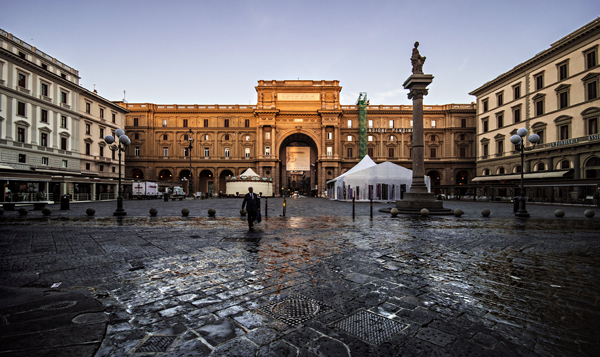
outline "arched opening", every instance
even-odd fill
[[[172,177],[172,175],[171,171],[167,169],[164,169],[160,171],[158,175],[158,180],[161,181],[171,181]]]
[[[233,172],[229,170],[224,170],[220,173],[219,178],[219,192],[220,196],[224,195],[226,192],[226,178],[229,177],[234,176]]]
[[[182,170],[181,170],[179,174],[179,180],[181,185],[184,190],[184,191],[189,193],[189,185],[190,175],[190,171],[186,169]]]
[[[497,170],[497,174],[500,175],[506,174],[505,173],[505,168],[503,167],[499,167]]]
[[[199,182],[198,191],[200,192],[207,193],[211,196],[214,191],[214,179],[212,171],[206,169],[202,171],[201,172],[199,176]]]
[[[280,194],[291,194],[296,191],[303,195],[316,195],[316,186],[318,182],[317,162],[318,154],[318,149],[316,144],[310,136],[300,133],[296,133],[287,137],[282,141],[279,152],[281,163],[279,175],[280,179]]]
[[[600,176],[600,158],[596,157],[592,157],[586,162],[585,167],[585,178],[599,178]]]
[[[440,186],[439,188],[441,181],[441,176],[439,172],[434,170],[427,172],[427,176],[429,176],[431,181],[431,189],[433,193],[437,195],[441,193]]]
[[[133,169],[132,172],[132,177],[137,180],[143,180],[144,178],[144,174],[142,170],[138,169]]]
[[[570,166],[570,161],[568,160],[563,160],[558,164],[557,168],[562,169],[568,169],[572,166]]]

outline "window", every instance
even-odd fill
[[[88,135],[90,135],[91,131],[91,128],[90,124],[85,124],[85,133]]]
[[[46,147],[48,146],[48,134],[46,133],[41,133],[40,141],[41,145],[41,146]]]
[[[504,152],[504,141],[502,140],[498,140],[496,146],[497,144],[497,152],[498,156],[502,156]]]
[[[459,150],[459,157],[463,158],[466,157],[466,148],[464,147],[460,147]]]
[[[104,165],[99,165],[99,171],[104,171]]]
[[[394,128],[394,120],[389,120],[389,128]]]
[[[42,82],[41,85],[41,94],[46,97],[47,97],[49,92],[49,88],[48,84]]]
[[[104,157],[104,146],[100,146],[99,149],[99,155],[100,157]]]
[[[224,140],[226,141],[230,140],[229,134],[225,134],[224,136]]]
[[[204,157],[209,157],[210,155],[210,151],[208,147],[205,147],[204,150]]]
[[[91,104],[87,102],[85,104],[85,112],[89,114],[91,113]]]
[[[389,140],[391,142],[395,141],[394,140],[394,136],[392,135],[390,135]]]
[[[67,137],[61,137],[61,142],[60,149],[63,150],[68,150],[68,145],[67,147],[68,139]]]
[[[168,147],[163,147],[163,157],[168,157]]]
[[[545,170],[545,164],[543,163],[538,163],[537,166],[537,171],[541,171]]]
[[[64,73],[62,73],[60,74],[61,78],[66,79],[67,79],[67,75]]]
[[[412,146],[409,150],[409,158],[412,158],[413,149]]]
[[[115,123],[116,123],[116,115],[114,112],[112,115],[112,122]]]
[[[271,147],[267,146],[265,148],[265,156],[270,156],[270,148]]]
[[[102,128],[99,129],[100,134],[100,138],[104,138],[104,129]],[[137,137],[136,138],[137,140]]]
[[[437,136],[434,135],[430,136],[430,140],[431,142],[435,142],[436,141],[436,137]]]
[[[26,154],[19,154],[18,157],[18,162],[21,163],[26,163]]]
[[[333,154],[332,152],[333,148],[331,147],[327,147],[326,150],[326,155],[328,156],[332,156]]]
[[[188,119],[183,119],[183,127],[188,127]]]
[[[245,138],[246,141],[249,141],[250,140],[250,136],[248,135],[246,135]]]
[[[499,167],[497,173],[501,175],[506,173],[505,172],[505,171],[504,167],[500,167],[500,169]]]
[[[111,149],[111,154],[112,160],[116,160],[116,151],[112,151]],[[114,173],[114,170],[113,171]]]
[[[135,147],[134,152],[134,156],[140,156],[140,147]]]
[[[521,108],[519,107],[515,107],[517,108],[513,108],[513,115],[514,123],[519,123],[521,120]]]
[[[482,123],[482,131],[485,132],[483,133],[488,132],[489,128],[488,124],[488,120],[484,120]]]
[[[352,120],[348,120],[347,122],[347,126],[348,128],[352,128]]]
[[[139,118],[133,118],[133,126],[139,126]]]
[[[250,148],[245,148],[245,157],[248,158],[250,157]]]
[[[347,141],[350,142],[352,141],[352,136],[350,135],[347,136]]]
[[[347,148],[347,156],[348,158],[352,158],[353,156],[353,152],[352,148]]]
[[[584,84],[585,92],[585,96],[586,100],[593,100],[598,98],[598,91],[597,93],[598,85],[598,79],[600,75],[597,73],[589,73],[589,74],[582,78],[582,80]]]
[[[67,92],[61,91],[61,97],[60,95],[61,101],[61,103],[66,104],[67,104],[67,101],[68,97]]]
[[[566,90],[559,93],[558,92],[559,102],[559,109],[566,108],[568,105],[568,96],[569,92]]]
[[[27,88],[27,76],[21,73],[18,73],[18,86],[22,88]]]
[[[502,128],[503,126],[503,116],[504,115],[500,114],[498,115],[497,116],[497,128]]]
[[[104,109],[102,108],[100,108],[100,118],[103,119],[104,119]]]
[[[388,156],[389,158],[393,158],[394,156],[394,148],[388,148]]]
[[[188,157],[189,152],[189,148],[185,147],[183,151],[183,155],[184,157]]]
[[[43,63],[42,62],[41,66],[43,69],[48,70],[48,68],[47,64]]]
[[[327,132],[327,138],[328,140],[332,140],[333,138],[333,133],[331,132]]]
[[[482,101],[483,111],[483,112],[487,112],[489,108],[488,105],[488,100],[486,99]]]
[[[373,141],[373,136],[371,135],[368,136],[368,141],[371,142]]]
[[[460,141],[464,141],[465,139],[465,134],[460,134],[459,139]]]
[[[562,169],[569,169],[570,167],[570,162],[567,160],[563,160],[562,162],[561,160],[560,167]]]
[[[204,135],[204,140],[207,141],[209,140],[209,135]]]
[[[367,150],[367,155],[370,157],[374,157],[373,151],[374,153],[374,151],[372,147],[368,147]]]
[[[560,81],[566,79],[568,76],[568,62],[563,62],[565,63],[558,64],[558,80]]]
[[[204,119],[203,121],[203,125],[204,127],[208,127],[209,126],[208,123],[209,123],[208,119]]]
[[[18,54],[20,58],[26,59],[26,54],[20,51],[19,52]]]
[[[594,48],[585,52],[584,51],[585,56],[586,68],[588,70],[596,66],[597,64],[597,46],[594,47]]]
[[[488,169],[484,169],[482,172],[483,176],[489,176],[490,174],[490,170]]]
[[[229,127],[229,119],[224,119],[224,127]]]
[[[537,95],[533,97],[535,111],[535,115],[538,116],[540,116],[544,114],[544,95]]]
[[[436,148],[430,148],[430,157],[432,158],[436,158],[436,154],[437,152]]]
[[[598,117],[593,118],[587,119],[587,135],[591,135],[598,134]]]
[[[42,165],[46,165],[45,166],[49,165],[49,158],[47,157],[42,157]]]
[[[538,135],[540,139],[538,143],[539,144],[543,144],[545,142],[544,139],[544,132],[545,134],[544,130],[537,130],[539,131],[535,131],[535,135],[536,134]]]
[[[21,127],[18,127],[17,130],[17,141],[23,143],[25,143],[25,135],[26,129]]]
[[[167,127],[167,119],[163,119],[162,122],[162,127]]]
[[[136,133],[135,135],[134,133],[134,138],[135,140],[139,140],[140,139],[140,135]]]
[[[229,157],[230,155],[230,148],[225,148],[224,151],[224,155],[225,157]]]
[[[86,155],[91,155],[91,145],[88,143],[85,144],[85,149]]]
[[[163,140],[165,141],[168,140],[168,135],[164,134],[163,136]]]
[[[373,120],[369,119],[371,120],[368,120],[368,128],[373,128]]]
[[[271,138],[271,132],[265,132],[265,140],[270,140]]]
[[[569,125],[563,125],[559,126],[559,140],[565,140],[569,139]]]
[[[436,120],[432,120],[431,123],[432,128],[436,128],[437,124]]]
[[[62,160],[62,166],[63,168],[67,168],[68,166],[68,161],[66,160]]]
[[[544,75],[545,74],[541,73],[534,76],[535,85],[535,89],[537,90],[541,90],[544,86]]]
[[[244,124],[245,127],[250,127],[250,121],[249,119],[245,119]]]
[[[413,127],[413,120],[410,120],[410,127]]]
[[[18,102],[17,115],[24,117],[26,116],[26,104],[23,102]]]
[[[86,170],[90,170],[91,168],[91,164],[90,163],[86,163],[85,166]]]
[[[115,173],[115,170],[116,172],[114,165],[112,168],[112,172]]]
[[[521,96],[521,88],[520,84],[513,86],[513,95],[515,100],[520,98]]]
[[[67,117],[65,116],[61,116],[61,128],[67,128]]]
[[[464,118],[462,119],[461,120],[461,126],[462,128],[466,128],[467,124],[467,120]]]
[[[497,93],[497,106],[502,106],[503,104],[503,93],[499,93],[498,95]]]
[[[41,109],[41,122],[48,123],[48,111],[44,109]]]
[[[483,144],[482,147],[482,155],[485,159],[487,157],[489,153],[488,150],[488,144]]]

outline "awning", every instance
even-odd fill
[[[557,178],[562,177],[570,171],[558,171],[526,173],[523,176],[524,179],[532,179],[553,178]],[[515,180],[519,180],[522,174],[518,173],[516,174],[505,175],[493,176],[481,176],[473,178],[472,181],[476,182],[481,181],[492,181]]]
[[[81,173],[80,172],[64,171],[57,170],[43,169],[35,169],[35,172],[48,173],[59,174],[71,176],[69,175],[81,175]]]
[[[52,180],[48,179],[36,178],[32,177],[24,178],[4,177],[0,177],[0,181],[18,181],[37,182],[49,182]]]
[[[0,169],[10,170],[14,170],[14,168],[10,166],[2,165],[0,165]]]

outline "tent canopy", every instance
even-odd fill
[[[256,173],[250,168],[246,169],[245,171],[238,176],[242,177],[240,176],[252,177],[256,177],[260,176]]]

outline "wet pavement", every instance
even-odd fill
[[[582,214],[588,207],[527,205],[532,218],[515,219],[511,204],[447,201],[445,207],[463,209],[465,216],[392,217],[377,210],[391,204],[375,203],[371,220],[369,203],[356,204],[356,219],[352,220],[352,204],[312,198],[286,199],[286,217],[282,217],[282,198],[268,199],[268,214],[258,226],[252,233],[240,213],[241,199],[178,201],[124,201],[128,217],[112,218],[116,202],[72,203],[69,211],[59,211],[59,205],[51,205],[52,214],[46,218],[38,210],[21,217],[17,212],[5,212],[0,218],[0,356],[387,356],[595,356],[600,349],[600,220]],[[567,212],[564,218],[553,217],[557,208]],[[148,210],[154,206],[159,212],[157,217],[149,217]],[[217,210],[216,218],[207,217],[208,207]],[[84,211],[93,206],[96,215],[88,218]],[[490,218],[480,216],[483,208],[491,209]],[[181,208],[189,208],[190,217],[181,217]]]

